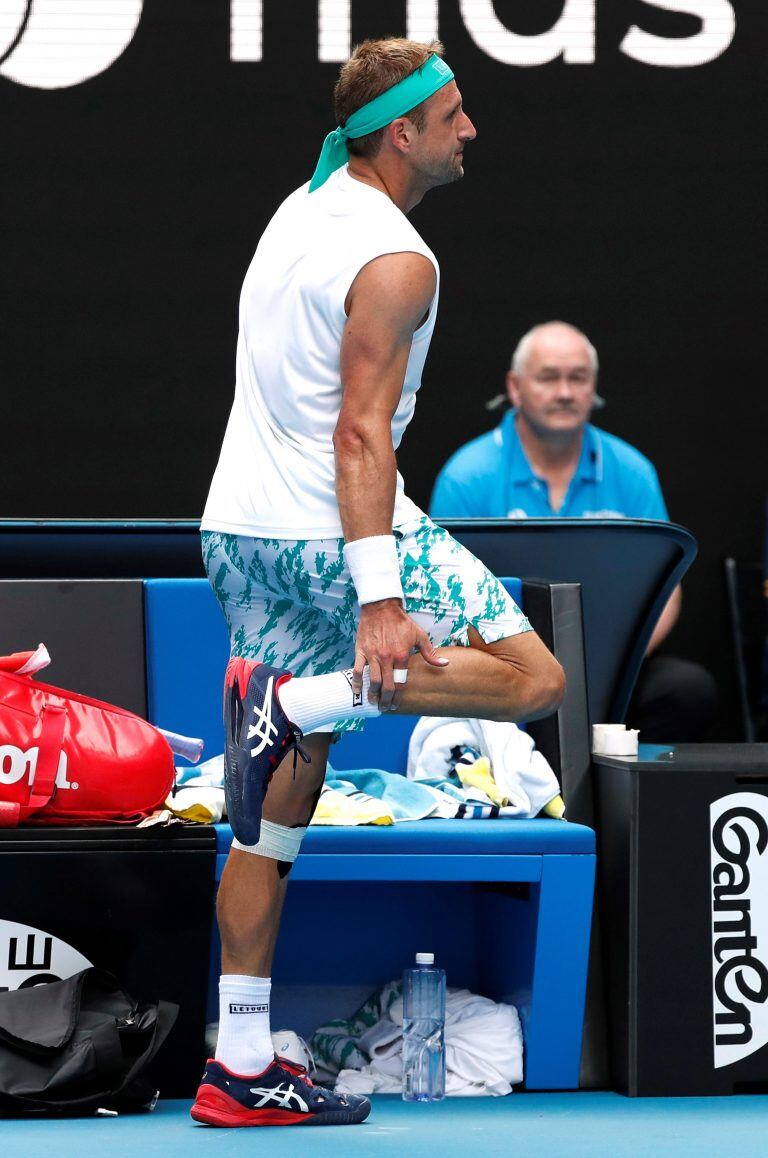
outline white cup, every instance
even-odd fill
[[[593,754],[606,754],[605,744],[607,736],[611,734],[622,734],[626,732],[626,725],[622,724],[594,724],[592,727],[592,750]]]
[[[626,729],[621,732],[610,732],[605,737],[603,755],[638,756],[638,740],[639,734],[638,730]]]

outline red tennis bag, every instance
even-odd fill
[[[49,661],[42,644],[37,653],[24,653],[0,658],[0,827],[13,827],[21,823],[60,825],[137,822],[161,806],[175,782],[174,761],[169,743],[152,725],[127,710],[79,694],[37,682],[30,676]]]

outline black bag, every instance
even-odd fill
[[[141,1074],[172,1029],[179,1007],[163,1001],[137,1005],[108,971],[89,967],[67,979],[24,989],[0,993],[0,1113],[92,1113],[99,1109],[120,1110],[152,1108],[159,1092]]]

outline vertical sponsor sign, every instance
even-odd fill
[[[752,792],[737,792],[718,799],[710,804],[712,888],[712,941],[714,1065],[716,1069],[731,1065],[751,1055],[768,1043],[768,797]]]

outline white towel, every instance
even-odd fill
[[[448,989],[446,1000],[445,1044],[446,1052],[446,1095],[454,1096],[507,1095],[523,1078],[523,1040],[519,1017],[515,1008],[463,990]],[[357,1044],[372,1060],[360,1070],[345,1069],[339,1073],[335,1088],[338,1092],[361,1093],[401,1092],[402,1025],[403,1005],[401,997],[394,1002],[386,1015],[361,1035]]]
[[[447,777],[456,762],[452,750],[458,747],[471,747],[489,758],[496,783],[511,803],[503,810],[506,815],[528,818],[538,815],[544,807],[560,793],[558,782],[549,763],[535,748],[532,738],[512,723],[458,718],[425,716],[419,720],[412,734],[409,746],[407,776],[415,780]]]

